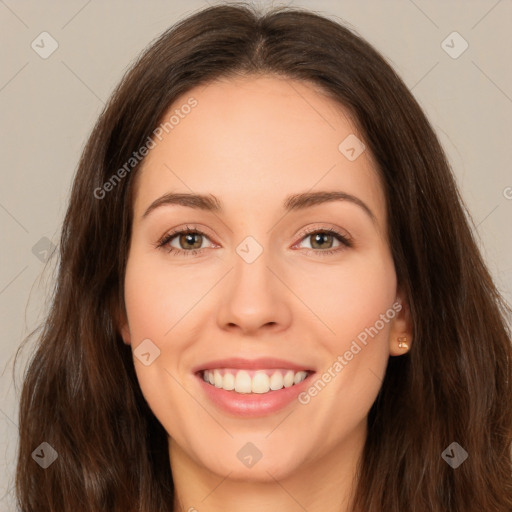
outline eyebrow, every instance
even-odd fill
[[[304,209],[321,204],[336,201],[348,201],[360,207],[371,219],[373,223],[377,224],[376,217],[369,207],[361,200],[357,197],[341,191],[318,191],[295,194],[288,196],[283,204],[283,209],[288,212]],[[221,201],[215,196],[211,194],[206,195],[185,193],[168,193],[154,200],[141,217],[146,218],[151,212],[160,207],[167,205],[178,205],[201,210],[222,214],[224,211]]]

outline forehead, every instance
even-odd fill
[[[137,175],[135,207],[136,216],[160,195],[170,192],[213,194],[221,199],[227,210],[232,206],[239,213],[241,208],[259,210],[264,202],[265,208],[281,207],[284,196],[296,193],[318,190],[340,190],[357,196],[371,206],[377,217],[384,223],[384,195],[371,154],[366,149],[355,159],[347,159],[347,145],[360,149],[363,138],[357,131],[349,113],[338,103],[307,83],[275,76],[250,76],[224,79],[191,89],[176,100],[162,118],[161,131]],[[193,108],[187,108],[192,98],[196,103]]]

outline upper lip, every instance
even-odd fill
[[[314,371],[306,365],[304,365],[281,359],[266,357],[254,359],[232,358],[222,359],[206,362],[197,366],[193,370],[194,374],[203,370],[226,368],[245,369],[255,370],[260,369],[289,369],[299,371],[303,370],[310,371]]]

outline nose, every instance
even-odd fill
[[[286,285],[286,272],[276,259],[271,260],[269,251],[265,250],[253,261],[235,253],[233,259],[233,267],[222,286],[221,301],[218,311],[217,323],[222,330],[239,330],[242,335],[254,335],[262,331],[269,331],[276,332],[287,329],[291,320],[290,300],[294,296]]]

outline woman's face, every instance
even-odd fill
[[[380,389],[389,356],[404,352],[397,348],[396,337],[406,335],[405,304],[397,289],[397,280],[388,242],[385,198],[371,157],[342,108],[304,83],[266,76],[221,80],[189,91],[177,100],[163,120],[177,115],[157,136],[137,178],[132,236],[125,279],[126,318],[121,330],[125,342],[131,344],[139,383],[149,405],[170,436],[171,463],[177,458],[230,478],[269,480],[316,466],[329,469],[341,459],[354,456],[366,437],[366,417]],[[171,194],[188,195],[186,203],[173,200]],[[200,370],[211,369],[209,384]],[[339,199],[322,200],[335,193]],[[172,234],[189,229],[189,234]],[[193,199],[196,194],[208,199]]]

